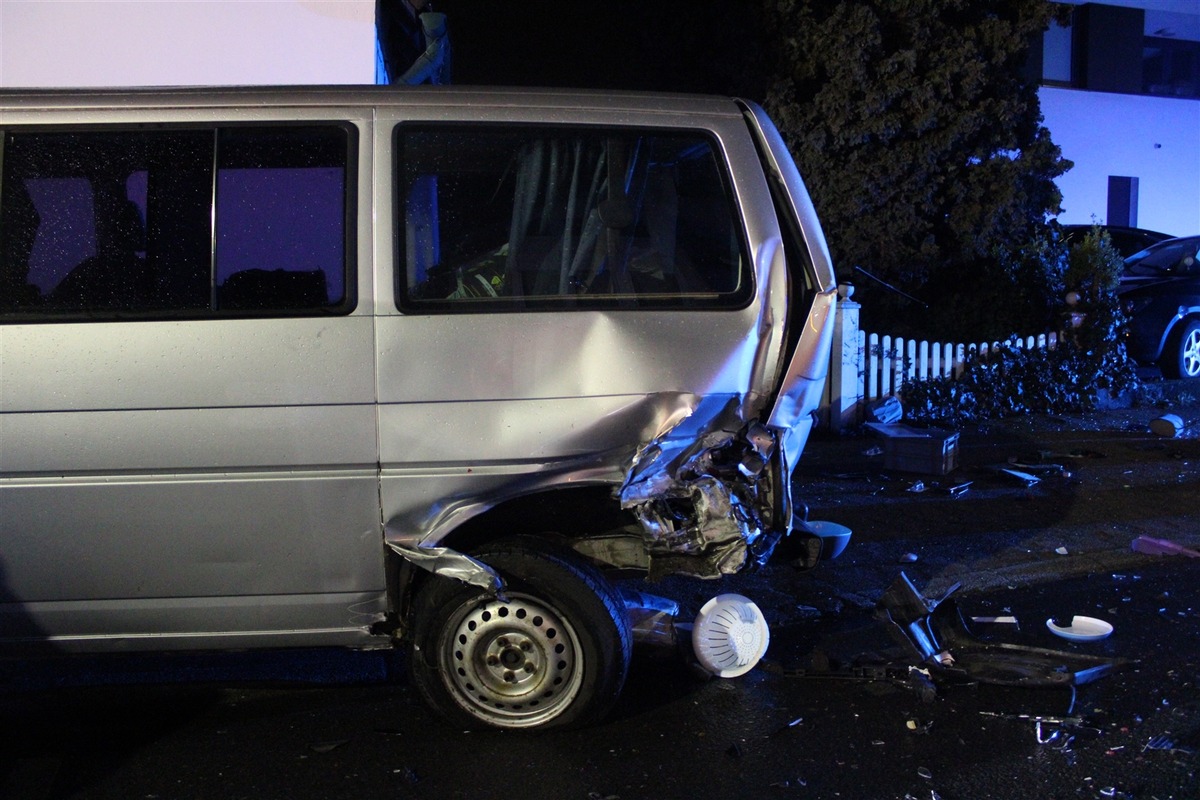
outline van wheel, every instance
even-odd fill
[[[1167,377],[1190,379],[1200,378],[1200,321],[1192,319],[1185,321],[1179,335],[1174,353],[1168,353],[1168,358],[1174,358],[1166,366]]]
[[[596,570],[568,550],[538,539],[520,537],[492,544],[472,554],[504,576],[508,587],[503,601],[477,587],[439,576],[427,582],[414,601],[411,662],[414,685],[425,700],[453,723],[470,728],[489,727],[511,729],[562,727],[595,722],[609,710],[623,687],[631,656],[632,638],[623,602],[611,584]]]

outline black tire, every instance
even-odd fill
[[[1173,344],[1164,355],[1163,369],[1167,378],[1200,379],[1200,320],[1188,319],[1183,322],[1177,336],[1171,339]]]
[[[478,588],[450,578],[432,577],[420,591],[414,601],[411,666],[413,682],[423,699],[455,725],[468,728],[543,729],[589,724],[605,716],[619,695],[627,675],[632,649],[632,637],[621,596],[599,572],[568,550],[541,539],[518,537],[489,545],[472,554],[497,570],[508,582],[504,602]]]

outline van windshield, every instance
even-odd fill
[[[752,288],[743,237],[729,183],[714,142],[699,134],[572,128],[401,125],[396,129],[398,246],[398,303],[404,310],[491,310],[547,307],[738,306],[748,302]]]

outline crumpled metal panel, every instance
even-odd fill
[[[777,485],[771,467],[776,454],[775,434],[759,423],[748,423],[733,431],[718,429],[695,438],[665,438],[651,442],[639,452],[619,493],[622,508],[633,512],[642,525],[646,550],[651,558],[651,572],[680,572],[707,578],[736,573],[766,558],[781,534],[774,526]],[[716,425],[727,424],[735,404],[730,403],[725,414],[713,421]]]
[[[409,546],[393,542],[387,542],[390,548],[416,566],[427,571],[475,585],[497,595],[502,592],[504,585],[502,578],[489,566],[469,556],[445,547],[415,545]]]

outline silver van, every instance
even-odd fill
[[[802,181],[776,129],[756,104],[720,98],[533,90],[329,88],[0,92],[0,651],[6,655],[307,646],[410,647],[412,681],[429,702],[460,724],[512,728],[565,725],[598,718],[620,693],[631,653],[630,618],[609,572],[719,577],[762,564],[783,535],[809,535],[792,510],[790,477],[813,423],[828,362],[836,287],[823,235]]]

